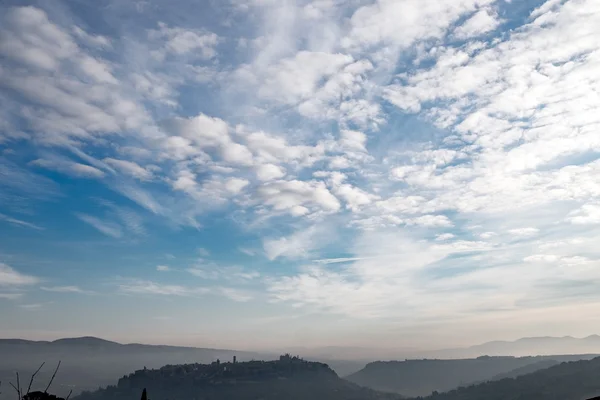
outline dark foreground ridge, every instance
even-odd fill
[[[77,400],[124,400],[139,399],[143,389],[147,389],[148,398],[154,400],[224,400],[229,399],[244,400],[248,399],[277,400],[283,399],[302,400],[400,400],[399,395],[380,393],[370,389],[364,388],[342,379],[325,364],[305,361],[297,357],[286,355],[275,361],[256,361],[201,364],[170,365],[157,369],[147,369],[139,370],[120,379],[117,384],[94,392],[85,392],[78,396]]]

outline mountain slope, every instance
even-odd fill
[[[82,393],[76,400],[126,400],[137,398],[145,387],[149,397],[153,399],[186,400],[190,399],[203,400],[253,399],[272,400],[286,399],[297,400],[399,400],[401,396],[381,393],[364,388],[341,379],[325,364],[304,361],[295,357],[282,356],[279,361],[254,361],[239,363],[222,363],[177,365],[167,366],[154,370],[139,370],[119,380],[117,385],[91,393]]]
[[[362,370],[345,378],[357,384],[377,390],[399,393],[406,396],[423,396],[428,395],[434,391],[442,392],[466,385],[500,378],[504,374],[520,375],[550,366],[548,361],[559,362],[594,358],[592,355],[574,356],[508,357],[492,357],[484,356],[473,359],[445,360],[413,360],[370,363]]]
[[[600,395],[600,357],[590,360],[586,360],[562,363],[558,365],[515,378],[509,378],[461,388],[449,392],[428,396],[426,400],[478,400],[482,399],[491,400],[580,400],[587,399]]]

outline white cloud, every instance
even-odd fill
[[[25,64],[48,70],[56,69],[58,60],[74,55],[76,51],[76,45],[67,34],[49,22],[44,12],[34,7],[12,8],[5,17],[6,27],[0,36],[0,51],[6,56],[17,59]],[[27,36],[18,34],[25,31],[30,32]]]
[[[445,233],[437,235],[435,240],[438,241],[444,241],[449,240],[455,238],[455,235],[450,233]]]
[[[529,237],[537,235],[539,233],[539,229],[531,227],[527,227],[525,228],[521,228],[511,229],[507,232],[512,235],[520,237]]]
[[[140,280],[132,280],[130,281],[119,284],[119,290],[124,293],[131,294],[153,295],[170,296],[195,296],[207,294],[210,290],[208,288],[198,287],[188,287],[180,285],[163,284],[150,281]]]
[[[25,227],[37,230],[43,230],[45,229],[35,224],[18,219],[0,213],[0,220],[2,220],[17,226]]]
[[[239,194],[245,187],[249,185],[249,181],[245,179],[237,178],[229,178],[225,180],[224,189],[232,194]]]
[[[103,48],[107,48],[111,47],[111,43],[110,39],[104,36],[100,35],[91,35],[89,34],[79,27],[75,26],[73,30],[74,35],[80,38],[85,42],[93,46]]]
[[[198,254],[199,254],[204,257],[206,257],[210,256],[210,251],[208,249],[200,247],[200,248],[197,249]]]
[[[37,284],[40,280],[36,277],[20,273],[8,265],[0,262],[0,286],[25,286]]]
[[[256,173],[258,179],[262,181],[267,181],[279,179],[284,177],[286,173],[284,169],[276,165],[272,164],[265,164],[257,166]]]
[[[160,272],[164,272],[171,271],[171,267],[164,265],[158,265],[156,268],[156,270]]]
[[[351,27],[349,35],[342,39],[341,45],[347,48],[373,49],[381,45],[386,45],[399,48],[405,48],[411,45],[416,41],[426,38],[438,38],[443,36],[449,26],[461,16],[469,12],[474,11],[476,7],[491,4],[493,0],[474,0],[454,2],[407,0],[401,2],[389,0],[380,0],[372,4],[360,7],[353,15],[350,21]],[[422,21],[429,21],[424,25]]]
[[[526,311],[526,307],[518,304],[531,298],[556,299],[560,294],[565,279],[586,279],[598,283],[600,276],[594,268],[595,262],[584,257],[560,256],[546,254],[526,256],[524,264],[506,254],[506,248],[494,252],[482,243],[455,242],[447,245],[431,245],[423,241],[415,241],[399,233],[389,234],[367,231],[349,246],[356,257],[341,259],[334,269],[326,265],[306,266],[295,276],[278,278],[269,282],[269,291],[276,301],[288,302],[313,310],[350,316],[354,318],[388,318],[392,316],[402,318],[406,325],[433,322],[442,317],[460,318],[471,315],[479,319],[481,310],[506,312],[513,316]],[[498,260],[510,260],[511,266],[497,267]],[[576,304],[579,300],[572,298],[563,300]],[[447,257],[456,253],[463,253],[459,258]],[[474,298],[484,303],[480,303],[474,304]],[[519,281],[513,280],[517,273]]]
[[[172,296],[179,297],[197,297],[211,295],[222,296],[227,298],[236,302],[247,302],[253,299],[252,293],[248,290],[231,287],[201,287],[187,286],[172,284],[165,284],[149,281],[132,279],[119,284],[119,289],[123,294],[134,295]]]
[[[480,234],[479,233],[479,237],[483,239],[489,239],[497,235],[495,232],[484,232]]]
[[[118,238],[122,237],[123,233],[121,227],[114,223],[102,220],[96,217],[87,214],[81,213],[74,214],[82,221],[88,224],[102,233],[106,235],[114,238]]]
[[[364,152],[368,151],[366,150],[367,136],[363,132],[348,130],[342,130],[340,133],[340,144],[345,148],[351,150]]]
[[[581,208],[570,213],[567,219],[569,221],[573,224],[583,225],[592,224],[600,224],[600,205],[594,204],[584,204]]]
[[[281,257],[282,258],[295,259],[308,258],[314,250],[321,248],[328,244],[332,240],[330,232],[322,226],[312,226],[298,231],[291,235],[277,238],[267,238],[263,239],[263,247],[266,255],[269,260],[274,260]]]
[[[300,210],[335,212],[340,209],[340,203],[338,199],[332,195],[323,182],[315,181],[301,181],[297,180],[285,181],[280,181],[282,180],[264,184],[257,188],[256,193],[262,204],[272,207],[276,211],[282,211],[297,215]]]
[[[223,267],[211,262],[207,263],[203,261],[199,261],[195,266],[187,269],[187,272],[199,278],[207,280],[219,280],[231,282],[239,284],[245,284],[262,276],[259,272],[236,266],[229,266]]]
[[[409,220],[407,224],[413,224],[422,226],[427,227],[449,227],[453,226],[452,221],[447,217],[443,215],[423,215]]]
[[[143,181],[152,179],[152,172],[140,166],[132,161],[122,160],[111,158],[105,158],[103,161],[112,167],[118,170],[122,173],[126,175],[130,176]]]
[[[151,39],[164,41],[164,46],[153,53],[161,60],[168,54],[173,54],[178,56],[191,54],[202,59],[210,59],[216,57],[216,47],[219,41],[218,36],[211,32],[192,30],[188,30],[176,27],[172,28],[168,27],[165,23],[159,22],[159,28],[156,30],[149,30],[149,36]]]
[[[222,294],[222,295],[234,301],[239,302],[247,302],[253,299],[253,297],[251,294],[238,289],[232,288],[223,287],[219,289]]]
[[[52,160],[42,159],[38,159],[31,162],[30,164],[40,167],[57,171],[78,178],[103,178],[106,174],[97,168],[91,166],[67,160],[56,159]]]
[[[4,293],[0,292],[0,299],[12,300],[16,300],[21,298],[23,295],[23,293],[15,293],[17,292],[11,293]]]
[[[49,287],[43,286],[39,288],[45,291],[61,293],[80,293],[78,294],[88,293],[90,293],[82,289],[77,286],[57,286]]]
[[[315,93],[319,82],[336,73],[339,69],[353,61],[352,56],[341,54],[331,54],[323,52],[318,52],[300,51],[294,57],[282,60],[277,64],[269,67],[265,72],[265,82],[258,91],[258,95],[264,98],[288,104],[294,104],[311,96]]]
[[[43,10],[33,7],[8,8],[2,17],[2,31],[0,35],[0,52],[11,62],[0,71],[0,84],[18,94],[21,99],[13,117],[22,119],[38,143],[64,146],[80,144],[95,137],[136,129],[143,131],[150,123],[149,115],[126,94],[128,83],[117,80],[111,63],[88,53],[85,47],[90,42],[80,29],[64,28],[52,22]],[[100,173],[74,164],[69,170],[74,169],[87,176]]]
[[[486,8],[478,11],[460,26],[453,31],[454,36],[459,39],[465,39],[479,36],[494,30],[499,26],[501,22],[496,14],[490,8]]]
[[[20,307],[26,310],[28,310],[33,311],[38,310],[44,306],[44,304],[36,303],[32,303],[34,304],[21,304]]]
[[[339,172],[323,173],[317,172],[312,175],[317,176],[329,177],[327,181],[334,195],[343,200],[346,204],[346,208],[354,212],[358,212],[362,208],[370,204],[374,201],[379,200],[379,196],[370,193],[350,184],[345,182],[348,177],[344,174]]]

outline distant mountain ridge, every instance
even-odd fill
[[[197,349],[223,351],[236,351],[234,350],[211,348],[204,348],[184,346],[160,345],[133,343],[121,343],[100,338],[91,336],[82,336],[84,337],[62,338],[51,341],[38,341],[22,339],[16,339],[10,338],[4,339],[0,339],[0,346],[5,345],[38,345],[61,346],[77,346],[104,347],[109,346],[118,347],[122,346],[129,347],[168,348],[191,349]],[[240,351],[242,353],[250,353],[252,352]]]
[[[517,356],[540,355],[571,354],[600,354],[600,335],[593,334],[582,338],[576,338],[571,336],[555,337],[550,336],[540,337],[527,337],[511,341],[493,341],[464,348],[445,349],[423,353],[428,357],[449,358],[458,358],[477,357],[482,355],[497,356]]]
[[[305,356],[332,359],[347,359],[363,360],[367,362],[375,360],[390,360],[423,358],[434,359],[455,359],[474,358],[485,355],[496,356],[519,356],[569,354],[600,354],[600,335],[595,335],[579,338],[570,336],[556,337],[549,336],[541,337],[526,337],[512,341],[504,340],[491,341],[467,347],[446,348],[431,350],[421,350],[409,347],[379,348],[340,346],[329,346],[313,348],[299,347],[279,348],[280,352],[291,352]]]

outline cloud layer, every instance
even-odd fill
[[[32,234],[51,234],[35,205],[72,201],[60,215],[80,232],[125,246],[146,241],[167,243],[173,231],[192,236],[219,229],[214,220],[227,220],[229,252],[207,248],[202,254],[179,254],[170,261],[152,260],[145,271],[161,274],[149,277],[126,267],[128,277],[112,278],[112,289],[119,294],[183,298],[217,296],[240,303],[264,304],[356,319],[400,319],[408,326],[453,320],[473,321],[494,311],[518,322],[530,310],[547,310],[559,303],[573,307],[600,302],[592,287],[600,283],[600,254],[594,245],[600,235],[600,120],[597,111],[600,89],[600,7],[594,0],[539,1],[528,8],[493,0],[310,1],[286,2],[248,0],[215,5],[213,21],[180,20],[159,0],[150,8],[115,5],[99,16],[104,28],[67,7],[62,11],[35,7],[2,7],[0,26],[0,151],[0,224]],[[0,285],[12,288],[0,297],[15,301],[25,286],[39,284],[39,279],[0,263]],[[44,285],[46,294],[86,294],[77,284]],[[235,248],[245,249],[236,260],[229,253]],[[131,25],[119,19],[128,14]]]

